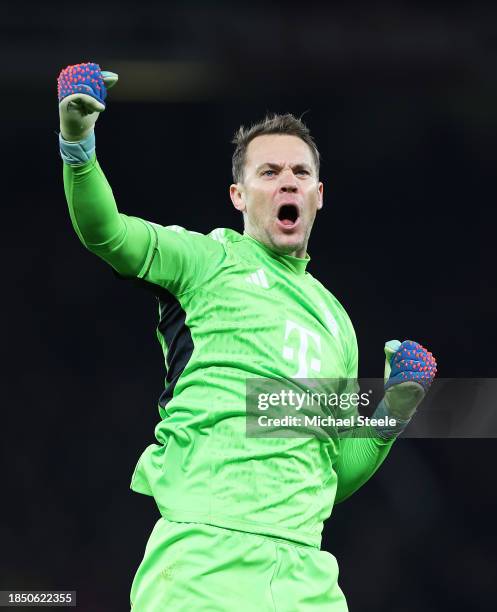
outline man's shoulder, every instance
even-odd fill
[[[156,244],[159,249],[168,249],[175,248],[187,252],[191,255],[204,253],[221,254],[226,254],[226,245],[242,240],[243,236],[233,229],[220,227],[214,229],[206,233],[196,231],[177,224],[167,225],[162,225],[155,222],[147,221],[156,236]]]
[[[243,239],[243,236],[238,232],[230,228],[216,228],[207,234],[207,236],[214,240],[218,241],[222,243],[228,243],[237,242]]]
[[[174,224],[172,225],[163,225],[153,222],[148,222],[158,231],[162,231],[164,230],[177,233],[186,237],[193,237],[191,238],[199,237],[200,240],[205,239],[213,240],[222,244],[229,242],[235,242],[242,239],[242,235],[235,230],[222,227],[216,228],[207,233],[204,233],[188,229],[182,226]]]

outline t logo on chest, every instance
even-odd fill
[[[321,355],[321,339],[320,335],[290,320],[286,320],[285,337],[285,346],[283,347],[282,356],[289,361],[297,361],[297,371],[292,378],[308,378],[309,369],[318,374],[321,369],[321,362],[320,358],[309,356],[312,351],[316,354]],[[298,345],[297,349],[287,344],[291,336],[297,339]]]

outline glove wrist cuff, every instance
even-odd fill
[[[75,142],[67,142],[59,133],[59,140],[60,154],[64,162],[69,165],[74,166],[82,165],[91,160],[95,152],[95,135],[94,130],[91,130],[90,134],[82,140]]]
[[[375,425],[373,427],[380,438],[387,439],[391,439],[396,437],[402,433],[409,423],[411,419],[403,420],[393,417],[388,408],[388,407],[384,397],[378,405],[373,415],[372,419],[380,419],[386,421],[390,419],[394,420],[396,424],[390,425],[381,425],[383,426]]]

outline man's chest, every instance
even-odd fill
[[[294,275],[286,274],[276,267],[247,262],[225,269],[193,299],[188,323],[213,350],[222,350],[242,356],[273,363],[275,372],[290,378],[341,378],[346,376],[346,336],[348,332],[333,296],[308,275]]]

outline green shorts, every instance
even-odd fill
[[[134,612],[154,612],[158,611],[189,612],[300,612],[312,611],[347,612],[346,600],[338,584],[338,566],[334,555],[316,548],[273,538],[196,523],[178,523],[161,518],[154,527],[146,547],[144,558],[136,573],[131,590],[131,605]]]

